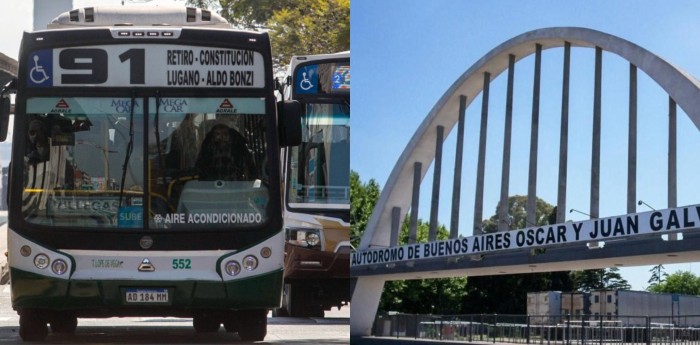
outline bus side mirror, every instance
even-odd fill
[[[4,86],[0,92],[0,142],[4,142],[7,138],[9,122],[9,117],[12,112],[11,105],[11,101],[10,94],[16,93],[15,84],[15,80],[11,80],[8,84]]]
[[[274,80],[274,84],[275,90],[276,90],[282,95],[284,95],[284,85],[280,82],[279,78],[275,78]]]
[[[302,136],[301,125],[302,105],[297,101],[291,101],[281,101],[277,103],[278,113],[278,121],[280,145],[284,147],[293,146],[297,146],[301,144]]]

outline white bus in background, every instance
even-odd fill
[[[350,299],[349,255],[351,251],[350,237],[350,52],[333,54],[294,56],[291,61],[284,92],[286,100],[300,101],[302,108],[302,144],[296,147],[284,148],[282,152],[284,180],[284,226],[286,230],[284,293],[282,308],[276,312],[283,315],[323,317],[325,310],[346,305]]]

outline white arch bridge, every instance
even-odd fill
[[[415,133],[397,162],[386,183],[356,252],[352,254],[351,273],[357,279],[352,299],[351,320],[351,336],[369,336],[385,281],[392,280],[539,272],[600,268],[616,265],[631,266],[700,261],[700,209],[700,205],[677,206],[676,137],[677,127],[676,110],[679,105],[696,127],[700,130],[700,82],[647,50],[623,39],[591,29],[564,27],[535,30],[510,39],[492,50],[462,74],[437,102]],[[556,224],[515,230],[508,229],[508,208],[514,68],[517,61],[534,54],[534,70],[528,180],[527,224],[535,224],[541,60],[542,50],[563,47],[563,66]],[[627,214],[600,219],[600,181],[602,52],[612,53],[629,62],[629,115],[627,167]],[[567,159],[569,140],[569,84],[572,46],[595,49],[590,194],[589,220],[566,223]],[[667,206],[664,210],[637,211],[637,70],[643,71],[669,95],[668,115],[659,122],[668,128]],[[482,233],[485,161],[489,90],[490,82],[504,71],[508,72],[500,198],[498,209],[498,232]],[[465,111],[480,93],[482,98],[475,190],[473,236],[458,236]],[[443,145],[446,136],[457,126],[449,240],[436,241]],[[433,163],[429,242],[416,244],[417,212],[419,204],[421,181]],[[399,226],[409,214],[409,243],[398,244]],[[544,254],[536,255],[532,248],[548,248]],[[684,234],[679,242],[677,232]]]

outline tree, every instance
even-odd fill
[[[350,0],[307,0],[295,2],[296,6],[285,8],[274,13],[269,22],[271,41],[275,58],[280,65],[287,64],[293,55],[331,53],[350,50]]]
[[[662,264],[660,264],[653,267],[648,271],[652,273],[652,274],[648,282],[651,285],[646,289],[651,292],[651,288],[663,282],[668,276],[668,274],[664,271],[663,270],[664,268]]]
[[[219,1],[217,0],[187,0],[186,2],[186,6],[188,6],[205,9],[210,8],[217,8],[218,6]]]
[[[379,198],[381,191],[379,186],[375,180],[371,179],[365,184],[363,184],[358,173],[351,170],[350,177],[350,196],[351,200],[350,215],[351,231],[350,235],[352,244],[355,248],[359,247],[360,240],[374,208]]]
[[[535,224],[527,224],[527,196],[517,195],[508,197],[508,212],[509,218],[506,224],[510,230],[522,229],[538,225],[544,225],[549,224],[550,215],[555,208],[540,198],[536,198],[535,220]],[[497,231],[499,222],[498,211],[499,206],[497,206],[494,215],[488,219],[483,221],[483,226],[484,232],[493,232]]]
[[[579,291],[589,292],[593,290],[599,290],[603,289],[610,290],[627,290],[631,289],[631,285],[622,277],[617,267],[611,267],[613,268],[574,271],[570,273],[575,287]]]
[[[391,281],[385,284],[379,307],[380,312],[394,311],[408,313],[424,313],[429,312],[447,314],[460,312],[460,301],[465,290],[466,278],[455,278]],[[350,179],[351,208],[350,212],[351,226],[351,240],[356,249],[359,245],[360,239],[377,202],[381,192],[378,184],[372,179],[366,183],[362,182],[357,172],[351,170]],[[417,242],[424,242],[428,240],[429,225],[419,218],[417,232]],[[408,244],[409,228],[409,222],[407,217],[403,223],[399,236],[399,244]],[[448,238],[448,231],[444,226],[438,225],[437,239],[444,239]]]
[[[289,0],[219,0],[222,9],[220,14],[235,26],[246,29],[257,30],[267,29],[267,24],[269,20],[275,12],[285,8],[294,6],[295,1]]]
[[[350,0],[220,0],[221,9],[220,14],[234,25],[239,27],[256,30],[269,30],[270,34],[273,53],[273,63],[276,71],[282,71],[293,55],[332,53],[350,50]]]
[[[650,292],[663,293],[672,293],[692,295],[700,295],[700,277],[688,271],[681,271],[668,275],[665,281],[649,287],[648,289]]]

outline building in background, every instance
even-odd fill
[[[557,319],[562,315],[562,292],[558,291],[546,291],[548,292],[527,293],[527,315],[542,316],[540,317],[533,318],[534,324],[549,324],[558,323]]]
[[[590,300],[591,299],[587,298],[588,294],[583,292],[565,292],[561,294],[561,313],[564,315],[572,315],[576,317],[579,317],[586,314],[586,311],[590,311]]]
[[[642,324],[645,316],[668,318],[666,323],[677,325],[700,325],[700,297],[696,296],[662,293],[652,293],[644,291],[616,290],[596,290],[589,292],[566,292],[552,291],[527,293],[527,310],[529,316],[543,316],[539,318],[533,318],[533,323],[551,323],[551,319],[559,319],[569,316],[571,320],[597,320],[601,314],[605,320],[618,322],[618,326],[629,326]]]
[[[49,1],[45,0],[34,0],[33,11],[33,29],[34,31],[46,29],[48,24],[59,14],[73,9],[73,0],[53,0]]]

